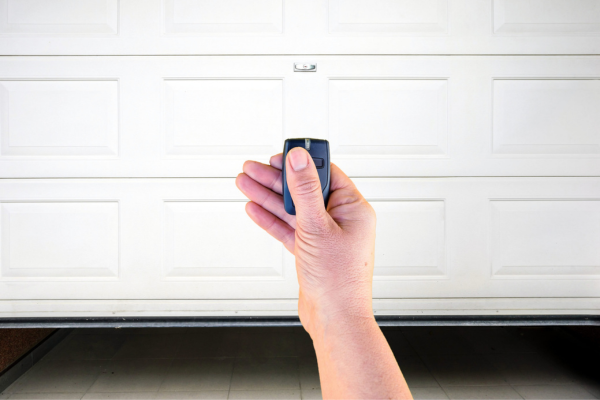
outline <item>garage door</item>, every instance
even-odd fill
[[[596,314],[600,308],[600,0],[310,0],[0,0],[0,316],[161,315],[295,315],[298,286],[293,257],[249,220],[244,211],[244,198],[233,183],[246,158],[266,162],[288,137],[320,137],[331,141],[333,161],[349,174],[378,213],[374,292],[377,314]],[[295,69],[297,63],[316,66],[310,73]]]

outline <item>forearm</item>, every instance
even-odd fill
[[[324,399],[413,399],[391,350],[384,336],[373,318],[357,317],[337,317],[321,322],[312,335],[318,361],[322,391]]]

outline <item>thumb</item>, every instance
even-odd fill
[[[298,224],[307,228],[322,229],[326,227],[328,222],[328,215],[325,208],[321,185],[317,171],[311,156],[306,150],[300,147],[295,147],[288,152],[286,158],[286,178],[289,190],[295,206]]]

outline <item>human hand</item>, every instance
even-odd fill
[[[284,209],[282,195],[282,153],[271,157],[269,165],[247,160],[236,180],[237,187],[251,200],[246,206],[246,212],[255,223],[282,243],[295,257],[300,290],[299,297],[299,315],[304,328],[314,337],[318,330],[325,329],[327,321],[344,319],[349,320],[373,319],[372,304],[372,277],[373,273],[376,218],[374,210],[357,189],[351,180],[335,165],[331,164],[331,192],[328,205],[325,209],[320,183],[315,165],[308,152],[302,148],[295,148],[288,152],[286,170],[289,189],[296,208],[296,216],[288,215]]]

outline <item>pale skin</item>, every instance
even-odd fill
[[[374,257],[376,217],[374,211],[349,178],[335,165],[331,163],[331,193],[327,210],[324,205],[317,171],[309,154],[303,148],[293,148],[286,158],[287,181],[296,208],[297,216],[288,215],[284,210],[282,195],[282,154],[271,157],[269,165],[247,160],[242,172],[236,179],[236,186],[251,200],[246,206],[246,212],[255,223],[284,245],[295,257],[300,290],[298,308],[301,323],[312,338],[317,356],[323,399],[412,399],[411,393],[389,346],[374,318],[372,307],[372,284]]]

